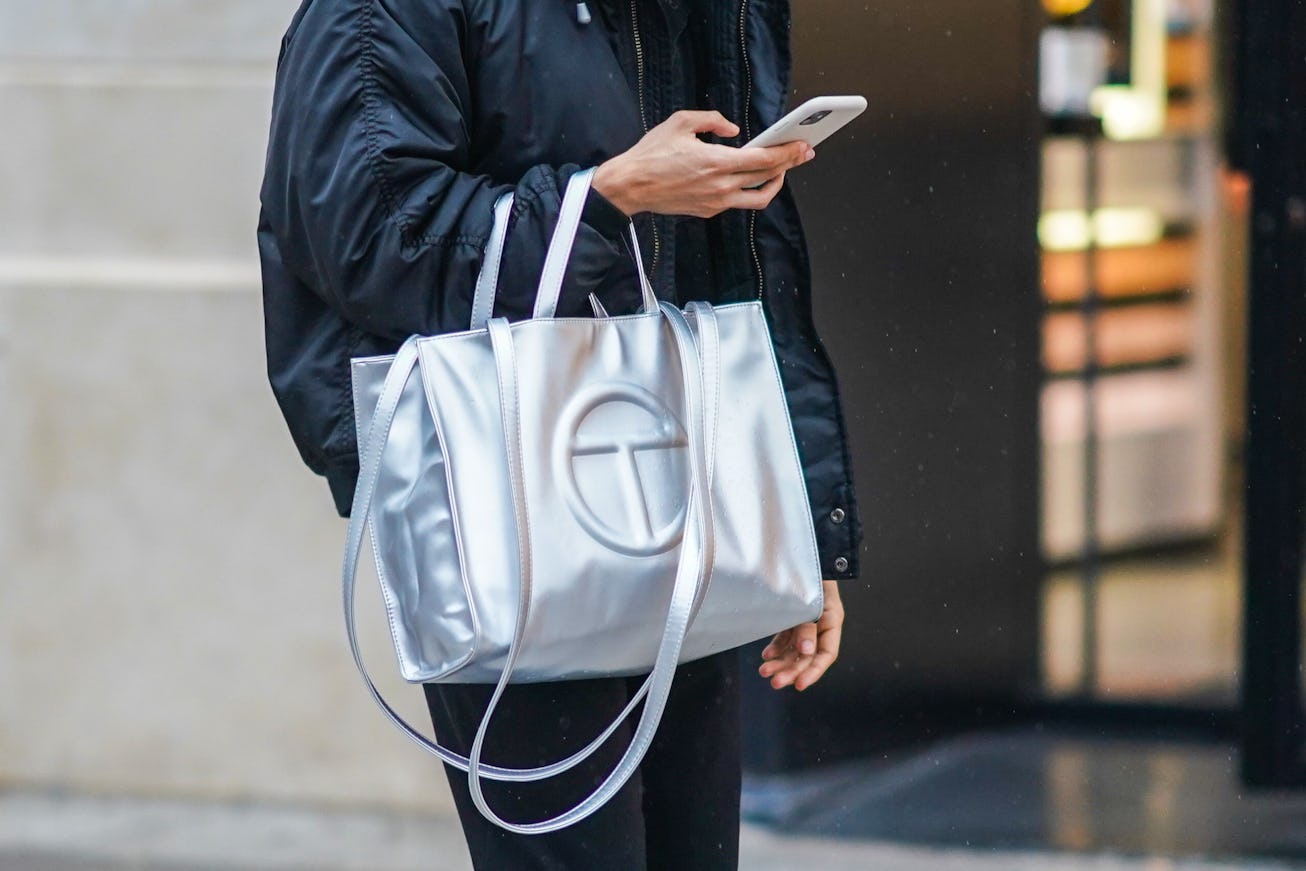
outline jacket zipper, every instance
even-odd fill
[[[739,35],[745,78],[743,124],[745,143],[751,138],[751,97],[752,85],[751,62],[748,55],[747,32],[747,17],[749,0],[742,0],[739,18]],[[748,211],[748,242],[754,266],[757,298],[761,301],[764,291],[763,273],[756,242],[756,211]]]
[[[639,29],[638,0],[630,0],[631,24],[637,70],[637,96],[642,127],[645,134],[649,132],[650,126],[648,121],[646,109],[645,86],[646,79],[645,60],[641,34]],[[657,222],[657,216],[653,215],[650,222],[653,230],[653,255],[649,269],[651,281],[656,271],[660,254],[660,237]]]

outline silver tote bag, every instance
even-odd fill
[[[352,369],[361,469],[350,522],[342,577],[347,629],[355,661],[373,697],[390,719],[426,750],[468,773],[472,797],[485,816],[510,831],[531,834],[557,830],[597,811],[634,772],[653,738],[677,664],[740,645],[820,616],[822,588],[809,502],[768,329],[759,301],[718,306],[692,302],[685,311],[656,300],[640,265],[643,312],[608,318],[596,301],[594,318],[555,318],[554,313],[593,171],[575,173],[567,188],[529,321],[490,319],[512,200],[501,198],[477,286],[469,331],[409,339],[395,356],[354,359]],[[535,769],[504,769],[481,761],[482,739],[507,684],[644,673],[650,676],[625,711],[587,747],[567,759]],[[401,673],[407,681],[497,684],[468,758],[449,751],[416,731],[384,700],[365,669],[356,641],[353,584],[367,528]],[[579,805],[553,819],[517,825],[500,819],[483,800],[480,779],[527,781],[549,778],[585,760],[644,699],[632,744],[604,782]]]

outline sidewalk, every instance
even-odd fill
[[[471,867],[455,820],[438,816],[398,815],[249,804],[215,804],[0,792],[0,871],[280,871],[287,868],[320,871],[468,871]],[[1306,866],[1266,862],[1228,863],[1148,857],[1088,856],[1049,853],[948,850],[813,838],[789,838],[747,826],[742,837],[742,871],[791,871],[815,867],[825,871],[1157,871],[1276,871]]]

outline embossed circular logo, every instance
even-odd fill
[[[553,444],[555,470],[568,507],[583,530],[610,550],[630,556],[650,556],[668,551],[680,543],[685,519],[688,481],[687,441],[683,425],[658,397],[636,384],[609,381],[579,392],[568,404],[560,417]]]

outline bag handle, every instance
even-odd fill
[[[700,567],[683,627],[677,630],[677,612],[682,601],[673,590],[672,608],[653,672],[612,723],[587,746],[566,759],[540,767],[524,769],[507,768],[480,763],[479,748],[474,747],[475,762],[427,738],[408,723],[384,698],[369,675],[357,642],[355,599],[357,564],[379,473],[380,461],[402,393],[418,363],[417,337],[410,338],[399,350],[388,373],[360,455],[360,471],[348,531],[342,584],[347,634],[354,662],[375,703],[400,730],[426,751],[473,777],[473,794],[480,796],[479,779],[519,782],[543,780],[568,770],[596,752],[654,687],[662,697],[652,718],[646,705],[637,734],[617,768],[586,801],[553,820],[517,827],[497,819],[487,806],[481,811],[507,829],[535,832],[552,831],[574,823],[600,808],[629,778],[647,750],[664,707],[685,634],[697,613],[710,581],[712,537],[709,482],[714,464],[719,354],[715,313],[709,305],[694,303],[700,336],[695,336],[678,310],[666,303],[660,307],[675,337],[689,409],[700,408],[695,398],[706,400],[706,411],[690,414],[691,485],[702,490],[696,500],[692,492],[686,515],[687,528],[701,530]],[[684,592],[691,536],[686,535],[674,590]],[[529,607],[529,587],[523,583],[514,643],[518,642]],[[495,703],[512,676],[507,665],[495,693]],[[488,709],[478,734],[482,740],[494,708]],[[710,434],[703,446],[695,424],[702,421],[702,432]],[[698,344],[703,345],[702,366],[698,365]],[[509,661],[515,664],[517,653],[510,648]],[[704,382],[712,387],[711,393],[703,390]]]
[[[470,324],[470,330],[484,329],[492,313],[508,226],[514,201],[514,194],[510,191],[501,196],[494,205],[491,233],[487,241],[481,268],[476,282]]]
[[[532,318],[551,318],[555,315],[566,270],[596,169],[590,168],[578,171],[571,176],[563,196],[559,215],[546,257]],[[632,221],[628,228],[631,252],[637,267],[643,300],[643,313],[651,313],[658,310],[658,302],[645,272],[637,234]]]

